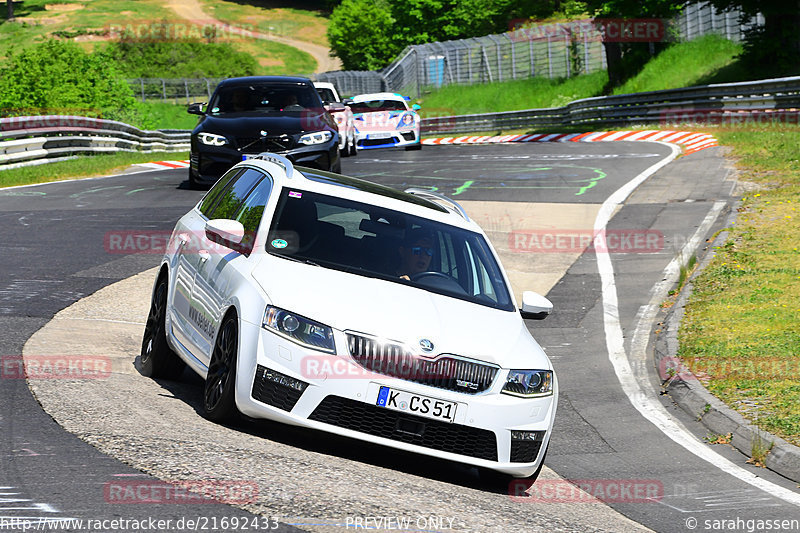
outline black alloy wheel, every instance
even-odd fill
[[[238,321],[235,314],[231,313],[225,317],[217,335],[207,374],[204,389],[204,415],[210,420],[217,422],[230,421],[237,417],[238,413],[235,402],[236,367],[238,348]]]

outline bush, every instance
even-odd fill
[[[249,54],[235,50],[229,43],[210,43],[188,40],[184,41],[176,40],[153,41],[139,40],[122,40],[107,45],[105,51],[119,66],[129,78],[189,78],[212,77],[232,77],[253,75],[258,67],[256,60]]]
[[[90,54],[71,41],[47,40],[17,54],[9,53],[6,64],[0,68],[0,110],[5,114],[69,113],[93,116],[101,113],[104,108],[126,109],[134,107],[135,101],[132,91],[113,62],[105,53]]]

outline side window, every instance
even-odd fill
[[[200,205],[200,210],[204,216],[210,219],[210,214],[216,206],[217,202],[224,191],[235,177],[242,172],[242,168],[238,168],[230,170],[219,179],[204,197]]]
[[[228,188],[224,190],[212,211],[206,216],[210,219],[234,219],[243,201],[254,187],[264,176],[263,172],[251,168],[247,168],[239,175]]]
[[[243,224],[246,237],[254,238],[263,214],[265,206],[269,198],[272,188],[272,179],[268,175],[262,179],[251,193],[246,198],[233,218]]]

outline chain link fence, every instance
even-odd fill
[[[709,34],[717,34],[735,42],[741,42],[747,30],[764,24],[764,17],[760,15],[742,23],[740,10],[724,12],[719,11],[707,3],[694,3],[686,6],[676,20],[680,40],[687,41]]]
[[[137,98],[143,101],[161,101],[175,103],[192,103],[199,98],[206,102],[210,98],[216,86],[223,78],[176,79],[160,78],[137,78],[127,80]]]
[[[595,72],[606,68],[605,55],[600,34],[589,20],[567,23],[546,25],[483,37],[425,44],[407,47],[394,62],[381,71],[361,72],[356,76],[353,71],[328,72],[316,75],[317,80],[334,83],[342,94],[357,94],[384,90],[419,96],[426,90],[452,84],[467,85],[542,76],[553,78],[568,77],[578,74]]]

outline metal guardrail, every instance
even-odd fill
[[[664,124],[674,124],[699,121],[705,117],[707,122],[722,121],[735,122],[736,116],[746,113],[752,116],[759,114],[762,119],[768,120],[770,111],[800,109],[800,76],[776,79],[711,85],[622,95],[581,99],[559,108],[534,109],[496,113],[437,117],[422,119],[422,132],[428,134],[448,134],[528,128],[540,128],[583,125],[593,126],[659,123]]]
[[[678,125],[706,117],[708,122],[736,122],[738,116],[748,120],[770,121],[778,116],[777,111],[792,113],[779,119],[797,124],[800,120],[800,76],[757,81],[720,84],[576,100],[563,107],[481,114],[424,118],[421,131],[426,134],[452,134],[527,128],[531,129],[586,125],[590,127],[656,123]],[[0,169],[23,164],[34,164],[43,158],[56,158],[74,154],[127,151],[181,151],[189,149],[189,130],[170,130],[144,131],[121,122],[75,116],[29,116],[0,119]]]
[[[48,115],[0,118],[0,169],[40,163],[42,159],[57,158],[79,154],[126,152],[184,151],[189,149],[189,130],[165,130],[151,131],[141,130],[125,123],[88,117]]]

